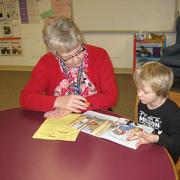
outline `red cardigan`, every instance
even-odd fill
[[[48,53],[42,56],[37,64],[34,68],[30,79],[27,84],[21,92],[20,95],[20,103],[22,108],[32,110],[45,112],[53,109],[54,102],[56,98],[54,95],[54,91],[56,87],[62,79],[62,73],[60,69],[58,61],[55,58],[51,53]],[[108,109],[115,105],[118,98],[118,89],[113,70],[112,64],[110,59],[107,53],[104,49],[89,45],[86,45],[89,59],[88,64],[88,69],[86,73],[95,86],[97,91],[97,94],[90,96],[86,97],[88,101],[93,105],[88,108],[92,110],[101,109]]]

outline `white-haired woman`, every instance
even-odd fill
[[[76,25],[71,19],[65,18],[56,18],[50,23],[44,26],[43,31],[43,39],[49,51],[48,53],[41,57],[39,61],[32,71],[32,75],[27,84],[21,92],[20,99],[21,106],[26,109],[46,112],[45,117],[54,116],[62,116],[72,112],[79,113],[86,110],[109,109],[115,105],[118,97],[118,90],[113,70],[111,61],[108,54],[104,49],[90,45],[85,44],[82,34]]]

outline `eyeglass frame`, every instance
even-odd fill
[[[73,57],[78,57],[78,55],[79,55],[87,49],[81,44],[80,49],[73,55],[65,59],[60,55],[59,56],[59,52],[58,54],[56,50],[55,56],[56,56],[62,60],[62,61],[67,62],[71,59],[75,58]],[[81,50],[81,48],[82,48],[82,49]]]

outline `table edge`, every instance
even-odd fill
[[[179,176],[177,172],[176,168],[171,156],[170,155],[166,148],[164,146],[164,149],[167,154],[172,166],[174,171],[175,177],[176,180],[179,180]]]

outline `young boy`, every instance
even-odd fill
[[[152,143],[156,143],[166,148],[172,157],[173,161],[176,163],[180,154],[180,108],[173,101],[168,98],[168,94],[172,86],[174,77],[172,71],[167,67],[157,62],[150,62],[145,64],[134,72],[134,79],[137,89],[137,94],[139,98],[138,111],[138,123],[154,128],[156,133],[152,134],[144,133],[146,132],[141,132],[137,133],[133,132],[129,135],[128,140],[132,140],[138,136],[139,140],[136,146],[140,146],[142,144]]]

